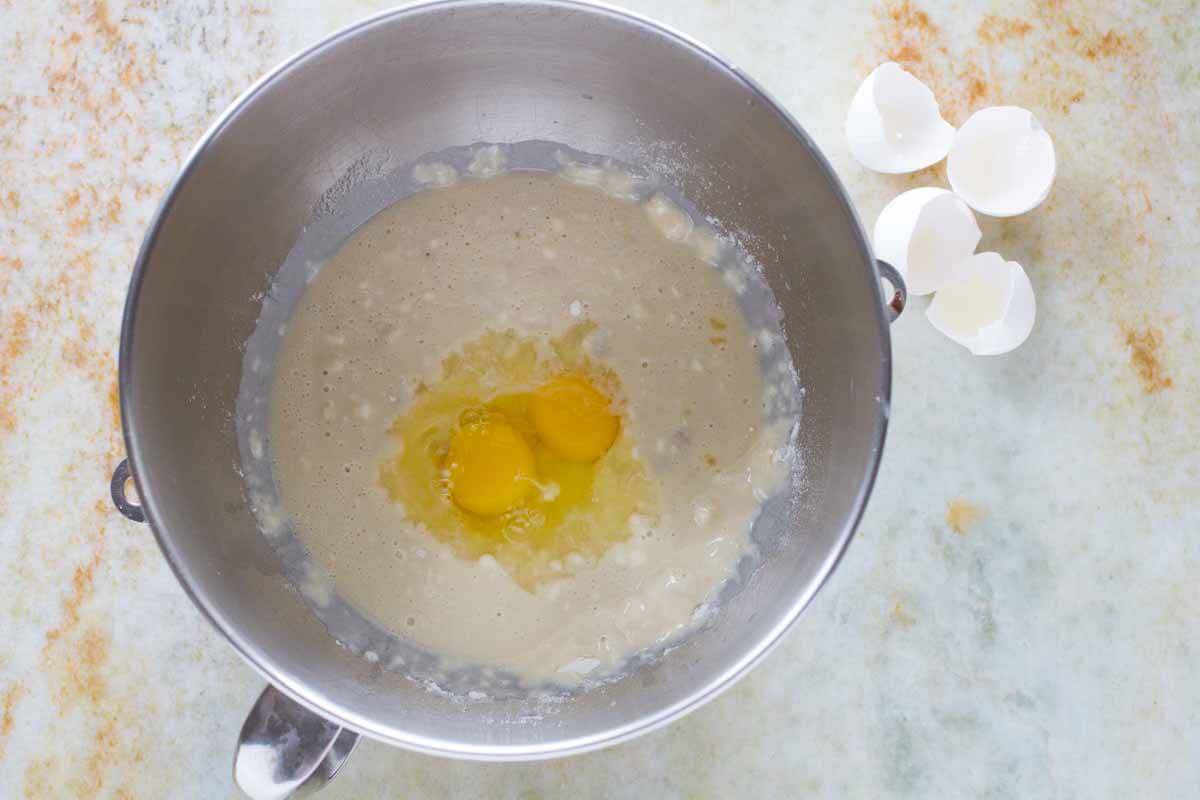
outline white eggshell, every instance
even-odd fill
[[[903,192],[886,205],[875,224],[873,238],[876,256],[894,266],[904,278],[909,294],[922,295],[936,291],[950,279],[954,266],[974,253],[982,234],[972,212],[964,202],[951,192],[937,187],[924,187]]]
[[[953,190],[978,212],[995,217],[1014,216],[1033,209],[1048,196],[1056,174],[1056,159],[1052,139],[1030,111],[1016,106],[997,106],[983,109],[972,115],[955,134],[947,165],[947,176]]]
[[[1020,264],[1005,260],[997,253],[985,252],[972,256],[956,265],[952,279],[937,293],[927,309],[927,317],[936,329],[967,348],[975,355],[997,355],[1011,351],[1026,340],[1033,328],[1036,314],[1036,303],[1031,283]]]
[[[954,138],[954,128],[943,119],[932,91],[919,80],[893,62],[886,62],[872,71],[854,95],[846,120],[846,133],[851,155],[865,167],[884,173],[907,173],[929,166],[946,157]]]

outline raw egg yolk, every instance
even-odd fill
[[[609,399],[592,385],[590,381],[580,375],[566,374],[553,379],[535,391],[529,402],[529,416],[541,441],[552,451],[563,459],[576,462],[593,462],[606,453],[612,445],[619,431],[619,418],[611,412]]]
[[[466,511],[483,516],[502,514],[522,504],[536,479],[534,454],[524,438],[510,425],[497,416],[490,415],[478,416],[468,412],[451,438],[444,464],[451,496],[456,505]]]

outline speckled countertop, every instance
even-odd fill
[[[1060,177],[1047,204],[1023,218],[985,222],[983,244],[1025,264],[1038,295],[1039,320],[1030,342],[1010,356],[978,360],[932,331],[919,300],[893,329],[896,364],[892,427],[877,488],[850,554],[782,648],[737,687],[681,723],[619,748],[547,764],[479,766],[416,756],[367,742],[326,796],[997,798],[1200,797],[1200,272],[1200,7],[1196,2],[956,1],[809,2],[637,0],[626,4],[709,43],[757,78],[794,112],[830,157],[869,223],[897,190],[942,179],[940,168],[900,179],[867,173],[848,158],[841,132],[843,110],[858,82],[878,61],[895,58],[932,85],[952,123],[983,104],[1012,103],[1032,108],[1057,140]],[[0,1],[0,474],[0,797],[231,797],[230,757],[235,735],[261,681],[190,606],[146,530],[115,515],[106,496],[109,471],[122,456],[115,381],[120,311],[136,248],[152,210],[193,141],[238,92],[285,55],[378,8],[375,3],[238,4],[212,0],[76,3]]]

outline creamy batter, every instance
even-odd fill
[[[764,340],[747,329],[728,277],[705,260],[715,242],[662,195],[641,203],[584,183],[604,183],[568,170],[562,175],[513,172],[483,179],[439,175],[436,184],[385,210],[357,231],[319,271],[287,325],[272,382],[269,430],[272,467],[283,507],[312,558],[332,575],[336,592],[378,623],[452,661],[499,666],[530,680],[574,681],[618,666],[630,656],[684,631],[746,553],[750,526],[764,497],[776,488],[784,469],[778,462],[786,430],[764,424],[764,383],[756,352]],[[468,349],[503,338],[536,343],[541,357],[552,358],[551,340],[580,332],[586,357],[615,375],[622,423],[617,445],[643,470],[652,491],[622,514],[609,544],[599,551],[569,553],[548,563],[554,574],[518,581],[512,567],[489,555],[467,557],[444,536],[434,536],[380,480],[405,446],[395,432],[425,386],[435,386]]]

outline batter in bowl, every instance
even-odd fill
[[[780,459],[790,424],[766,424],[764,379],[758,354],[774,334],[749,330],[737,302],[737,282],[705,260],[717,243],[661,194],[635,201],[618,178],[568,169],[561,174],[511,172],[481,179],[425,168],[439,186],[413,194],[363,225],[317,273],[288,323],[274,370],[269,421],[271,465],[284,511],[313,559],[332,575],[336,592],[374,621],[450,661],[504,668],[529,681],[574,682],[619,667],[628,657],[686,631],[747,551],[750,527],[763,500],[787,472]]]

